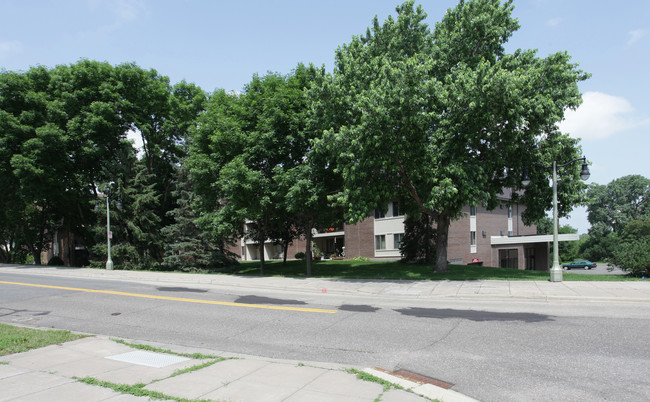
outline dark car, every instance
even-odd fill
[[[598,264],[589,261],[587,260],[574,260],[573,262],[561,265],[563,266],[562,267],[568,269],[566,270],[581,268],[585,269],[589,269],[596,268]]]

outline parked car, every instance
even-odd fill
[[[598,264],[589,261],[587,260],[574,260],[573,262],[561,265],[563,266],[562,267],[568,269],[566,270],[581,268],[585,269],[589,269],[596,268]]]

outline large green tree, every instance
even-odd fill
[[[580,253],[586,257],[595,260],[610,259],[621,246],[622,237],[629,222],[641,221],[650,219],[650,180],[640,175],[629,175],[614,180],[606,185],[592,184],[587,191],[587,216],[591,226],[589,230],[587,241],[580,246]]]
[[[158,199],[152,212],[157,215],[160,224],[166,224],[166,212],[175,207],[175,199],[171,196],[173,167],[183,155],[183,144],[187,132],[203,109],[205,94],[196,86],[182,82],[171,88],[167,79],[153,70],[144,70],[131,63],[114,67],[107,63],[83,60],[76,63],[52,68],[34,67],[25,72],[0,72],[0,184],[5,191],[0,196],[0,208],[5,218],[0,220],[0,234],[5,245],[0,256],[4,259],[22,258],[29,251],[39,264],[41,251],[48,247],[59,228],[89,240],[87,231],[96,218],[92,208],[98,195],[97,185],[121,178],[123,183],[136,183],[135,177],[124,178],[116,167],[131,164],[135,152],[127,140],[128,131],[139,132],[143,137],[145,151],[143,161],[155,195]],[[151,227],[151,236],[144,236],[154,244],[162,244],[158,228]],[[162,259],[162,247],[157,247],[159,251],[151,253],[158,262]]]
[[[279,242],[286,241],[285,231],[295,229],[285,202],[285,196],[298,172],[288,173],[304,163],[310,139],[305,128],[308,108],[307,89],[316,73],[316,68],[299,64],[294,71],[286,76],[270,73],[262,77],[255,75],[242,94],[238,95],[218,91],[212,95],[205,115],[201,117],[192,144],[190,162],[194,181],[206,215],[200,219],[205,227],[211,227],[218,236],[245,236],[255,241],[259,247],[260,269],[264,273],[264,244],[270,237]],[[243,230],[247,220],[247,231]]]
[[[511,54],[505,53],[504,44],[520,25],[512,15],[513,3],[494,0],[460,1],[455,8],[449,10],[432,31],[427,25],[423,9],[408,1],[397,8],[397,19],[390,17],[381,25],[376,17],[365,35],[357,36],[337,50],[335,69],[330,81],[323,83],[323,92],[337,95],[338,101],[328,103],[340,116],[319,145],[329,149],[344,180],[344,188],[337,198],[347,209],[346,219],[354,222],[364,219],[369,211],[399,198],[408,200],[403,209],[410,215],[427,214],[436,224],[436,271],[447,270],[447,243],[450,221],[461,216],[463,205],[484,204],[489,208],[495,207],[504,188],[522,189],[521,178],[526,168],[531,173],[532,182],[523,194],[513,191],[513,201],[521,199],[529,206],[523,217],[528,223],[539,219],[551,205],[551,190],[547,180],[548,172],[542,168],[553,161],[579,157],[578,142],[556,128],[566,109],[576,107],[582,102],[577,83],[586,78],[566,53],[557,53],[541,59],[533,50],[519,50]],[[560,189],[561,212],[566,213],[580,198],[582,188],[576,168],[565,171]]]
[[[605,224],[612,232],[620,232],[629,221],[646,219],[650,218],[650,180],[640,175],[629,175],[614,180],[606,185],[592,184],[587,191],[587,210],[589,222],[593,225],[600,223]]]

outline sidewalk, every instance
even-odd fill
[[[468,401],[472,399],[449,389],[405,379],[392,374],[370,368],[358,368],[334,364],[292,361],[231,354],[174,345],[147,343],[147,345],[178,354],[144,351],[102,336],[95,336],[14,355],[0,357],[0,401],[56,401],[63,400],[112,401],[147,400],[154,395],[169,400],[290,401],[375,401],[423,401],[427,398],[445,401]],[[650,303],[650,281],[614,282],[480,281],[422,281],[309,279],[245,277],[232,276],[46,267],[0,265],[0,282],[4,273],[57,276],[174,284],[205,287],[288,290],[307,294],[324,293],[347,295],[380,295],[389,298],[463,300],[467,299],[510,300],[619,302]],[[353,368],[403,388],[363,380],[347,370]],[[177,355],[182,353],[221,356],[224,360],[207,357],[190,358]],[[121,392],[108,388],[109,384],[122,385]],[[80,382],[89,376],[95,385]],[[126,340],[134,345],[142,342]]]
[[[650,302],[650,280],[617,282],[567,281],[553,283],[549,281],[517,281],[495,280],[461,281],[432,281],[345,279],[265,277],[177,273],[142,271],[129,271],[77,268],[38,267],[24,265],[6,265],[0,265],[0,272],[48,275],[134,281],[146,283],[168,283],[210,285],[215,287],[284,290],[311,294],[316,293],[328,293],[344,295],[382,296],[403,298],[432,299],[532,300],[547,301],[575,300],[609,302]]]
[[[390,387],[387,391],[382,384],[361,380],[355,374],[345,371],[350,368],[334,364],[301,362],[222,354],[223,360],[212,358],[190,358],[172,354],[140,350],[101,336],[94,336],[75,341],[49,346],[23,353],[0,357],[0,401],[146,401],[155,396],[164,400],[269,401],[373,401],[380,397],[382,401],[405,402],[438,399],[445,401],[473,401],[454,391],[409,381],[370,369],[363,370],[382,377],[394,384],[398,384],[405,389]],[[198,351],[178,346],[147,343],[147,345],[178,353],[195,353]],[[108,383],[121,386],[122,393],[110,388]],[[200,350],[203,355],[216,355],[210,351]],[[80,380],[85,379],[101,385],[88,384]]]

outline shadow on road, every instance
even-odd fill
[[[355,305],[346,304],[342,305],[338,308],[339,310],[355,312],[375,312],[380,309],[379,308],[368,305]]]
[[[548,315],[529,313],[505,313],[484,311],[466,310],[443,309],[427,308],[420,308],[410,307],[412,308],[399,309],[393,310],[404,315],[425,318],[436,318],[440,319],[459,318],[474,321],[521,321],[529,323],[549,321],[554,321]]]

